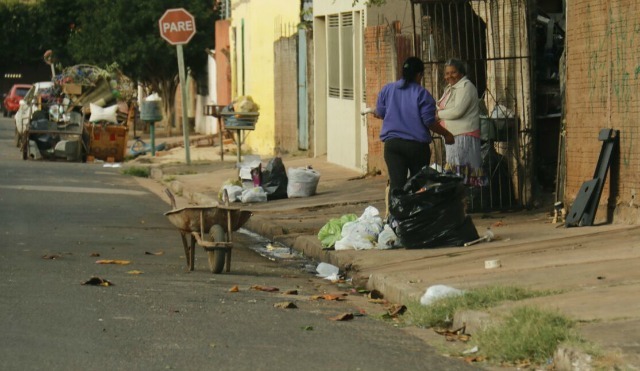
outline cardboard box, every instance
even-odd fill
[[[124,160],[127,141],[127,134],[128,128],[123,125],[111,125],[89,124],[85,124],[85,130],[88,134],[90,139],[88,155],[93,156],[97,159],[108,161],[111,156],[115,162],[121,162]]]
[[[63,92],[70,95],[81,95],[82,93],[82,85],[73,83],[68,83],[63,85]]]

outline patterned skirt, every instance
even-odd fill
[[[484,172],[482,167],[481,148],[481,139],[476,137],[467,135],[458,135],[454,137],[455,144],[445,146],[446,154],[446,162],[444,170],[447,172],[452,172],[464,177],[464,184],[472,186],[484,186],[488,184],[488,177]]]

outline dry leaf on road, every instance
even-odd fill
[[[130,270],[132,271],[128,271],[127,274],[136,275],[144,274],[142,273],[144,272],[137,270]]]
[[[127,265],[131,263],[131,261],[125,260],[98,260],[97,259],[96,264],[110,264],[123,265]]]
[[[352,320],[354,319],[354,315],[351,313],[343,313],[336,316],[328,318],[333,321],[345,321]]]
[[[229,292],[236,293],[234,292],[239,292],[239,287],[237,285],[233,286],[233,287],[229,289]]]
[[[271,292],[275,292],[279,291],[279,289],[275,287],[265,286],[258,285],[254,285],[250,287],[252,288],[251,289],[260,291]]]
[[[145,255],[149,255],[158,256],[165,254],[164,253],[163,251],[153,252],[145,251]]]
[[[274,307],[284,309],[294,309],[299,308],[292,302],[280,302],[275,304],[274,303]]]

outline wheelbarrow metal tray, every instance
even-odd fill
[[[201,224],[200,217],[203,216],[203,223],[204,233],[208,232],[211,227],[216,224],[220,225],[226,228],[227,224],[227,211],[228,209],[231,221],[231,231],[236,231],[244,225],[252,215],[252,211],[242,210],[237,207],[216,205],[218,206],[192,206],[176,209],[169,211],[164,214],[175,227],[184,232],[188,233],[201,231]]]

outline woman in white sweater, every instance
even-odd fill
[[[440,124],[454,135],[455,143],[446,147],[446,161],[445,170],[456,173],[464,177],[464,183],[468,185],[479,186],[486,184],[486,178],[482,172],[480,126],[478,101],[479,102],[477,90],[473,83],[466,76],[466,68],[462,61],[455,59],[449,59],[445,65],[445,80],[447,84],[443,95],[437,103],[437,118]]]

